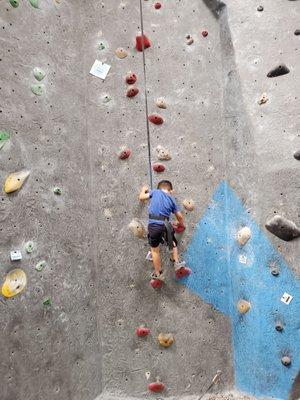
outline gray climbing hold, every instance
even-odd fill
[[[100,50],[104,50],[106,47],[104,42],[100,42],[98,46],[99,51]]]
[[[39,81],[42,81],[44,78],[46,74],[41,68],[37,67],[36,66],[33,70],[33,74],[35,78]]]
[[[10,133],[7,131],[3,131],[5,130],[1,131],[0,132],[0,149],[2,149],[2,148],[9,139],[10,137]]]
[[[268,221],[266,222],[265,226],[267,230],[276,236],[283,240],[288,241],[292,240],[299,237],[300,235],[300,230],[296,225],[295,223],[279,215],[276,215]]]
[[[282,364],[285,366],[289,366],[291,363],[291,358],[288,356],[283,356],[281,359]]]
[[[27,253],[32,253],[32,252],[34,249],[34,243],[32,241],[28,241],[27,243],[26,241],[24,248]]]
[[[53,188],[53,193],[59,195],[63,194],[62,193],[62,191],[60,187],[57,187]]]
[[[264,7],[262,6],[258,6],[257,9],[257,11],[262,12],[264,9]]]
[[[29,0],[29,2],[31,5],[31,6],[35,8],[39,8],[39,0]]]
[[[275,322],[275,327],[276,331],[281,332],[283,331],[284,327],[282,322],[278,320],[278,321]]]
[[[193,44],[194,41],[191,35],[186,35],[186,39],[185,37],[186,41],[186,44],[189,45]]]
[[[43,84],[34,84],[31,86],[31,90],[35,95],[40,96],[44,93],[45,87]]]
[[[258,102],[259,106],[260,105],[264,104],[269,100],[267,94],[265,93],[263,93],[259,99]]]
[[[269,267],[270,267],[270,271],[273,276],[278,276],[280,274],[280,270],[278,265],[275,263],[271,263]]]
[[[103,103],[107,103],[111,101],[113,99],[108,95],[107,94],[103,96]]]
[[[289,69],[285,64],[281,64],[275,67],[271,70],[269,72],[267,75],[267,77],[271,77],[270,78],[279,76],[287,74],[291,71]]]
[[[17,8],[19,5],[19,1],[17,0],[9,0],[9,1],[12,6],[12,7]]]
[[[298,36],[300,35],[300,29],[296,29],[294,33],[297,37]]]
[[[40,272],[41,271],[47,266],[47,264],[45,260],[41,260],[43,261],[38,262],[35,267],[36,270]]]
[[[300,150],[297,150],[293,155],[295,159],[300,160]]]

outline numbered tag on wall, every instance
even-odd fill
[[[288,305],[290,304],[293,298],[293,296],[285,292],[282,296],[281,299],[282,302]]]

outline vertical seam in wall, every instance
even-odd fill
[[[89,189],[91,193],[91,196],[89,196],[91,209],[91,218],[92,220],[90,224],[93,243],[92,247],[93,269],[92,274],[96,275],[96,268],[98,261],[98,238],[97,231],[98,227],[97,218],[97,208],[95,200],[96,198],[93,192],[95,191],[96,185],[94,185],[94,178],[95,170],[92,155],[92,149],[91,140],[88,127],[87,120],[87,93],[86,64],[85,53],[83,59],[84,90],[84,118],[85,132],[87,140],[87,145],[89,168],[90,174],[89,185]],[[99,391],[102,392],[103,381],[102,376],[102,341],[100,333],[99,323],[98,318],[98,282],[95,278],[95,287],[96,299],[95,316],[97,336],[98,347],[98,351],[100,355],[99,374],[99,380],[100,384]],[[84,25],[82,22],[82,13],[80,13],[80,23],[84,33]],[[100,24],[102,24],[102,16],[100,11]],[[83,34],[83,41],[86,36]],[[85,5],[86,1],[82,4]],[[85,12],[83,8],[83,13]]]
[[[143,37],[144,39],[144,28],[143,13],[143,9],[142,0],[139,0],[140,14],[141,29],[142,41],[142,57],[143,65],[144,87],[145,105],[146,127],[147,138],[148,160],[148,167],[150,186],[152,190],[153,186],[153,178],[151,164],[151,148],[150,131],[149,122],[148,115],[149,117],[148,108],[147,83],[146,62],[145,53],[144,42]]]

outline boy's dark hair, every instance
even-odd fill
[[[157,189],[162,189],[173,190],[173,187],[171,182],[167,180],[163,180],[159,182],[157,186]]]

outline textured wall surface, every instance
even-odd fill
[[[140,187],[150,181],[146,125],[142,54],[135,49],[135,38],[141,28],[139,1],[40,0],[37,8],[33,7],[34,1],[19,0],[19,7],[12,7],[9,0],[0,0],[0,88],[0,130],[10,132],[10,138],[0,150],[0,177],[3,184],[9,173],[29,169],[31,174],[18,192],[1,195],[0,277],[3,282],[7,273],[18,266],[27,274],[27,286],[21,294],[11,298],[1,297],[1,400],[37,399],[88,400],[134,396],[147,398],[147,384],[159,376],[166,386],[164,397],[200,396],[206,390],[217,370],[222,370],[222,381],[214,390],[232,389],[235,384],[260,396],[287,393],[255,390],[235,379],[234,351],[236,347],[230,318],[215,301],[176,282],[166,251],[163,259],[167,282],[161,291],[155,292],[149,285],[151,265],[145,258],[149,249],[146,239],[133,238],[127,227],[133,217],[147,223],[147,208],[136,200]],[[227,181],[261,230],[268,219],[277,213],[299,224],[299,161],[293,157],[293,152],[300,149],[298,108],[299,78],[299,36],[293,35],[299,24],[300,3],[296,1],[264,0],[264,10],[260,13],[252,0],[226,2],[191,0],[161,1],[162,9],[155,9],[152,1],[143,1],[144,28],[152,47],[145,49],[149,113],[160,113],[165,121],[160,127],[150,124],[151,162],[157,161],[156,146],[167,147],[173,159],[164,162],[166,169],[163,174],[154,174],[154,183],[163,178],[172,180],[178,202],[191,197],[196,203],[195,211],[186,214],[186,230],[180,238],[180,250],[186,250],[197,225],[220,182]],[[284,257],[288,267],[299,277],[299,241],[285,242],[265,231],[269,240]],[[107,78],[103,80],[88,74],[95,58],[112,66]],[[137,74],[139,93],[134,99],[126,97],[125,75],[131,71]],[[175,344],[167,349],[159,347],[155,337],[161,331],[174,333]],[[289,68],[291,73],[275,78],[266,78],[270,69],[283,61]],[[141,340],[133,333],[141,323],[151,328],[151,335]],[[121,161],[117,154],[123,145],[132,149],[132,157]],[[47,74],[40,84],[33,75],[34,67],[42,68]],[[20,261],[10,261],[10,250],[20,249],[24,258]],[[214,222],[216,238],[224,229],[226,219]],[[154,102],[161,96],[166,99],[167,109],[159,109]],[[128,52],[127,58],[119,59],[114,53],[120,46]],[[264,337],[264,326],[258,318],[257,341]],[[34,252],[27,254],[23,245],[31,239],[34,244]],[[32,84],[44,85],[39,97],[31,91]],[[264,91],[270,100],[261,106],[256,102]],[[48,265],[39,273],[34,265],[44,259]],[[186,34],[193,36],[194,44],[186,45]],[[60,196],[52,192],[56,185],[63,189]],[[51,306],[42,304],[46,298],[51,298]],[[199,287],[205,283],[200,275]]]

